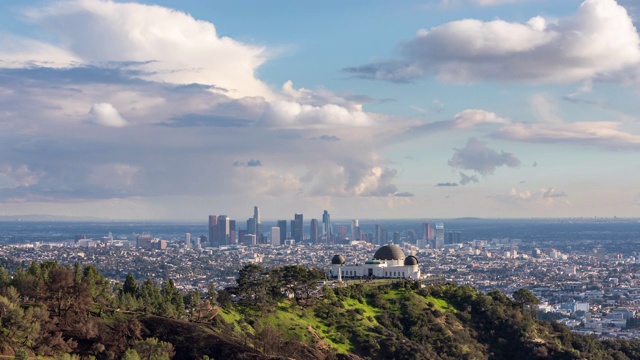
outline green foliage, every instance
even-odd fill
[[[29,358],[29,356],[25,349],[19,349],[15,351],[15,353],[14,360],[28,360]]]
[[[174,348],[172,344],[167,342],[160,341],[155,338],[147,338],[147,339],[140,341],[135,344],[133,348],[138,355],[141,360],[170,360],[175,354]]]
[[[129,272],[126,277],[123,286],[122,290],[124,294],[128,294],[131,296],[135,296],[138,290],[138,285],[136,280],[131,272]]]
[[[122,360],[141,360],[141,359],[138,353],[135,349],[128,349],[124,354],[121,359]]]

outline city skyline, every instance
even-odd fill
[[[322,210],[327,210],[334,219],[403,219],[571,217],[639,217],[640,211],[639,160],[640,139],[640,37],[637,30],[640,8],[633,0],[432,0],[302,3],[291,1],[262,2],[245,0],[235,2],[55,0],[22,1],[7,0],[0,8],[0,216],[28,215],[89,216],[106,219],[195,220],[222,213],[242,223],[253,205],[255,229],[263,219],[292,219],[296,213],[318,221],[318,237],[326,233]]]

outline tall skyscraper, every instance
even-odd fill
[[[237,244],[236,231],[236,221],[234,220],[229,220],[229,240],[227,244]]]
[[[297,244],[301,243],[303,239],[303,227],[304,229],[303,221],[303,214],[295,214],[294,217],[294,225],[292,229],[293,235],[293,237]]]
[[[322,233],[323,239],[324,237],[327,244],[332,243],[333,239],[332,234],[332,228],[331,224],[330,215],[327,210],[324,210],[322,218],[323,225],[322,229]]]
[[[247,232],[250,234],[256,235],[256,227],[255,218],[252,217],[247,219]]]
[[[376,245],[382,245],[386,243],[385,235],[384,232],[384,228],[380,225],[376,224],[375,227],[375,233],[374,240]]]
[[[319,223],[317,219],[312,219],[310,225],[310,240],[312,244],[318,244],[319,242]]]
[[[350,240],[360,240],[359,237],[360,237],[359,230],[359,223],[357,219],[351,221],[351,236]]]
[[[287,238],[287,220],[278,220],[277,224],[280,229],[280,243],[283,244]]]
[[[280,240],[280,228],[278,227],[272,227],[271,230],[271,243],[273,246],[277,246],[281,245]]]
[[[218,217],[215,215],[210,215],[209,218],[209,233],[208,240],[210,244],[217,244],[217,227]]]
[[[260,215],[260,212],[258,206],[254,206],[254,219],[256,219],[256,224],[262,223],[261,222]]]
[[[190,233],[186,233],[185,236],[185,247],[187,248],[191,248],[191,235]]]
[[[444,224],[442,223],[436,223],[435,238],[435,248],[440,249],[444,247]]]
[[[423,222],[422,227],[422,239],[424,240],[428,240],[433,238],[432,230],[429,222]]]
[[[215,242],[218,246],[223,245],[228,245],[230,242],[230,219],[225,215],[219,215],[217,222],[216,242]]]

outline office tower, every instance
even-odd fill
[[[455,244],[462,243],[461,235],[461,231],[448,231],[446,232],[445,233],[445,244]]]
[[[400,232],[397,232],[397,231],[393,233],[393,243],[397,245],[401,244],[400,243]]]
[[[284,244],[284,242],[287,238],[287,221],[285,220],[278,220],[277,224],[280,229],[280,244]]]
[[[323,225],[322,230],[322,237],[326,239],[325,242],[328,244],[333,242],[332,233],[332,229],[331,224],[330,215],[327,210],[324,210],[322,218]]]
[[[280,240],[280,228],[278,227],[272,227],[271,230],[271,243],[273,246],[277,246],[281,245]]]
[[[214,244],[217,243],[217,227],[218,217],[215,215],[210,215],[209,218],[209,233],[208,240],[210,244]]]
[[[442,223],[436,223],[435,238],[435,248],[439,249],[444,247],[444,224]]]
[[[426,222],[423,222],[422,227],[422,239],[424,240],[428,240],[432,238],[433,238],[432,228],[431,227],[430,223]]]
[[[191,235],[190,233],[186,233],[185,236],[185,246],[186,248],[190,248],[191,246]]]
[[[303,214],[296,214],[294,215],[294,219],[293,228],[292,226],[293,237],[297,244],[301,243],[303,239]]]
[[[229,220],[229,240],[227,244],[237,244],[236,235],[236,221],[234,220]]]
[[[377,245],[382,245],[386,242],[383,239],[383,227],[380,225],[376,224],[375,227],[375,233],[374,238],[375,242],[373,242]]]
[[[207,241],[207,236],[205,235],[201,235],[200,237],[196,237],[195,244],[195,249],[201,249],[201,243]]]
[[[249,234],[247,233],[242,236],[243,242],[242,240],[243,244],[247,246],[256,245],[256,236],[253,234]]]
[[[228,245],[229,243],[230,227],[229,218],[225,215],[218,216],[217,225],[216,239],[215,244],[219,245]]]
[[[319,223],[317,219],[312,219],[310,225],[310,242],[313,244],[318,244],[319,240]]]
[[[357,219],[351,221],[351,240],[359,240],[359,223]]]
[[[248,218],[246,224],[247,232],[250,234],[257,235],[256,228],[255,218]]]
[[[258,206],[254,206],[254,216],[253,214],[254,223],[253,234],[260,235],[262,231],[260,231],[261,224],[260,213]]]
[[[342,225],[341,225],[339,226],[338,227],[338,239],[340,242],[344,242],[344,241],[347,237],[347,227]]]

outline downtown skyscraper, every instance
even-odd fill
[[[324,210],[322,217],[322,236],[326,244],[327,243],[328,244],[333,242],[332,228],[331,224],[330,215],[327,210]]]

